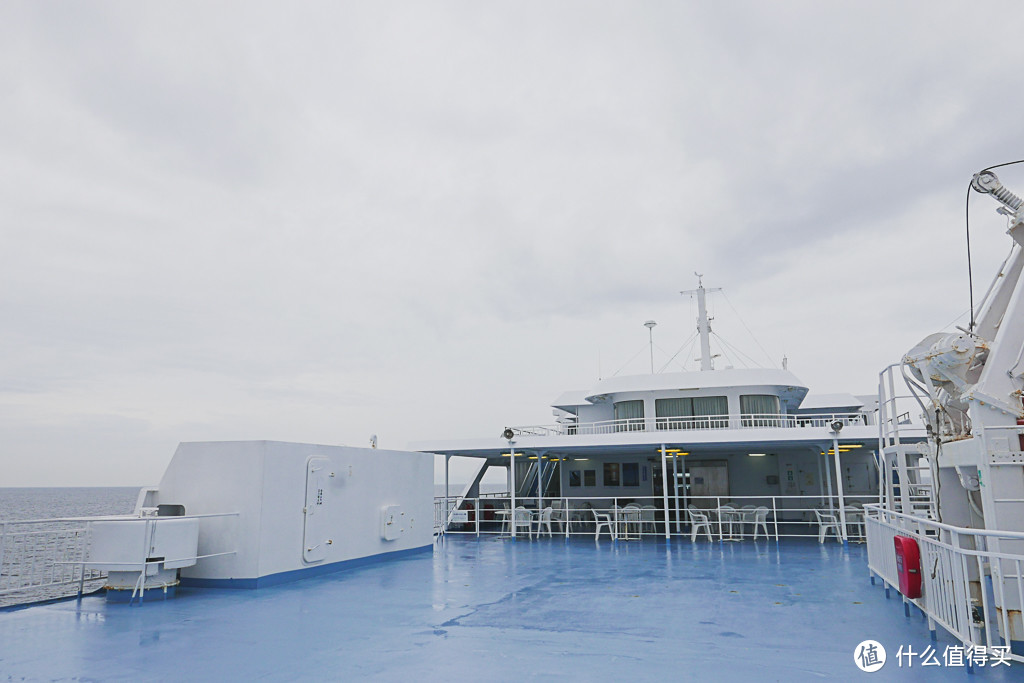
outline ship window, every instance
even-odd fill
[[[614,403],[615,431],[644,431],[644,404],[643,400],[629,400]]]
[[[622,486],[639,486],[639,463],[622,463]]]
[[[603,485],[607,487],[620,486],[621,481],[620,476],[620,463],[604,463],[604,472]]]
[[[724,428],[728,426],[728,401],[726,396],[709,396],[705,397],[656,399],[655,404],[657,430],[695,429]]]
[[[569,487],[581,487],[581,471],[577,470],[573,470],[569,472]]]
[[[780,419],[776,416],[780,415],[780,404],[779,397],[775,395],[746,395],[740,397],[740,405],[743,427],[773,427],[780,426]]]
[[[584,487],[596,487],[596,470],[590,469],[583,471],[583,475]]]

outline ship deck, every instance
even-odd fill
[[[869,582],[865,548],[797,539],[734,543],[649,540],[629,543],[578,539],[509,540],[450,536],[436,542],[434,551],[278,586],[256,590],[180,589],[176,599],[146,601],[143,606],[109,603],[100,595],[0,612],[0,670],[10,680],[211,680],[532,680],[558,677],[573,680],[677,680],[706,676],[721,681],[847,679],[861,675],[853,660],[859,642],[871,638],[885,646],[889,659],[871,680],[964,680],[964,667],[923,666],[916,656],[910,669],[897,667],[896,651],[902,644],[916,651],[956,644],[941,631],[933,644],[925,619],[915,609],[906,617],[900,598]],[[976,666],[974,680],[1021,680],[1017,668]]]

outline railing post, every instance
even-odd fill
[[[569,500],[567,497],[562,499],[563,501],[563,510],[565,530],[565,536],[567,542],[570,536],[571,513],[569,507]]]
[[[667,458],[666,445],[661,443],[661,460],[663,488],[663,501],[665,533],[665,538],[667,542],[670,538],[669,513],[668,492],[667,471]]]
[[[775,539],[778,544],[779,539],[778,528],[778,515],[776,501],[776,497],[772,495],[772,501],[773,523],[774,528],[775,532]]]
[[[717,521],[719,529],[719,540],[721,541],[723,537],[722,515],[721,514],[720,507],[721,509],[720,496],[715,497],[717,516]]]

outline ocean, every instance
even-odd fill
[[[127,514],[133,511],[140,487],[53,487],[27,488],[0,488],[0,521],[6,521],[120,514]]]
[[[5,521],[122,514],[133,512],[140,487],[72,487],[0,488],[0,522]],[[452,495],[460,495],[467,484],[461,483],[451,483],[449,489]],[[505,486],[484,484],[482,488],[487,493],[502,492]],[[433,491],[435,496],[444,496],[444,484],[434,484]]]

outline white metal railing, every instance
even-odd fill
[[[513,432],[520,436],[560,436],[613,434],[618,432],[693,430],[760,428],[823,428],[838,420],[845,426],[858,425],[867,425],[867,414],[861,413],[792,415],[788,414],[759,414],[745,413],[732,415],[690,416],[639,418],[631,418],[582,423],[571,422],[552,425],[537,425],[512,427]]]
[[[79,595],[102,588],[108,573],[95,567],[123,564],[126,571],[141,570],[150,565],[162,563],[166,560],[150,560],[142,553],[138,561],[127,563],[110,562],[108,558],[94,557],[92,553],[92,525],[97,522],[120,521],[145,521],[147,525],[157,524],[162,520],[180,520],[186,517],[165,516],[112,515],[99,517],[20,520],[0,522],[0,607]],[[190,518],[236,517],[238,512],[186,516]],[[195,556],[197,560],[235,553],[232,549]],[[144,537],[151,538],[148,530]]]
[[[106,578],[106,573],[86,567],[82,564],[88,553],[89,534],[88,523],[81,519],[67,518],[63,519],[0,522],[0,607],[24,602],[16,596],[25,593],[32,594],[31,600],[45,600],[72,594],[83,587],[99,588],[93,584]]]
[[[1019,546],[1024,540],[1024,533],[959,528],[923,518],[893,511],[876,504],[865,505],[869,570],[882,579],[887,588],[899,586],[894,545],[895,536],[909,537],[918,543],[921,559],[922,597],[903,599],[921,609],[928,619],[930,628],[940,625],[967,647],[1001,648],[1000,634],[1011,633],[1011,619],[1020,614],[1019,598],[1024,595],[1024,554],[1001,552],[988,549],[1003,539]],[[1024,663],[1024,656],[1006,652],[1007,659]]]
[[[772,539],[791,538],[820,539],[823,527],[827,542],[864,542],[863,508],[856,505],[877,501],[877,494],[846,495],[846,526],[843,534],[838,496],[735,496],[675,496],[671,494],[667,497],[668,507],[666,516],[666,496],[572,497],[543,497],[540,507],[536,497],[515,499],[516,507],[524,507],[532,514],[534,531],[540,516],[537,511],[551,507],[552,536],[595,536],[595,515],[607,515],[615,530],[613,535],[631,538],[681,537],[692,538],[693,524],[688,508],[692,506],[708,519],[708,526],[699,528],[699,540],[736,541],[768,537]],[[435,498],[435,533],[448,533],[480,535],[511,535],[508,522],[511,499],[507,493],[477,498],[456,496]],[[639,507],[640,521],[635,520],[636,512],[624,512],[630,504]],[[758,508],[763,508],[760,520],[755,514]]]

